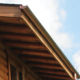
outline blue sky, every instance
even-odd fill
[[[76,0],[66,0],[65,3],[65,5],[61,7],[65,7],[64,8],[66,11],[66,15],[67,13],[66,17],[66,21],[64,23],[64,28],[62,30],[63,32],[67,32],[67,35],[68,33],[71,38],[72,46],[72,48],[67,52],[65,49],[64,53],[67,53],[67,56],[70,61],[71,63],[72,61],[72,63],[77,69],[80,74],[80,64],[79,66],[80,62],[80,58],[79,60],[80,56],[80,36],[79,38],[80,32],[80,9],[79,11],[80,7],[80,0],[74,1]]]
[[[9,3],[19,3],[17,4],[21,3],[20,4],[28,5],[33,12],[42,24],[44,27],[46,29],[53,39],[64,53],[69,60],[77,70],[80,74],[80,63],[79,65],[80,61],[80,39],[79,34],[80,36],[80,0],[4,0],[0,1],[0,2]]]

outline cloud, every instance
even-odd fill
[[[69,37],[66,33],[59,33],[55,35],[56,37],[55,36],[55,41],[56,41],[59,46],[60,44],[61,49],[68,49],[72,47],[72,43]]]
[[[66,18],[66,11],[65,10],[61,10],[60,13],[63,20],[67,19]]]
[[[78,51],[73,55],[73,59],[76,70],[79,72],[80,75],[80,50]]]

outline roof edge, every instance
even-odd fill
[[[29,18],[32,20],[33,23],[35,24],[38,29],[44,36],[47,39],[50,45],[52,46],[53,49],[55,49],[56,53],[58,54],[59,57],[60,57],[60,59],[62,59],[63,63],[66,64],[67,68],[71,71],[72,70],[74,71],[74,75],[76,73],[78,77],[78,79],[80,77],[78,73],[67,58],[63,53],[54,41],[50,36],[47,31],[44,28],[38,20],[31,11],[28,6],[22,9],[24,10],[24,13],[26,11],[26,13],[25,14],[27,14]],[[27,11],[26,10],[27,10]]]
[[[23,4],[12,4],[0,3],[0,6],[12,6],[17,7]]]

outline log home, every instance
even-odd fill
[[[54,42],[46,31],[33,14],[30,9],[26,6],[18,5],[4,4],[0,4],[0,80],[74,80],[75,78],[75,73],[77,78],[79,77],[78,73],[76,71],[67,59],[63,54],[61,50],[58,47],[55,42]]]

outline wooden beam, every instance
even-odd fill
[[[30,66],[33,67],[43,68],[48,69],[55,69],[62,70],[62,67],[58,66],[47,65],[43,64],[39,64],[29,63]]]
[[[49,74],[53,74],[60,75],[67,76],[67,73],[65,72],[58,71],[58,72],[51,70],[53,71],[49,70],[45,70],[37,69],[38,70],[33,69],[34,72],[39,72],[45,74],[45,73]]]
[[[8,6],[1,6],[0,4],[0,16],[9,17],[20,17],[21,16],[21,12],[19,8],[20,7]]]
[[[28,48],[33,49],[45,50],[45,46],[33,44],[23,43],[14,43],[10,42],[12,43],[8,42],[5,42],[5,45],[9,47],[14,47],[25,48],[25,49],[27,48],[30,49]]]
[[[22,49],[16,50],[15,49],[12,51],[18,55],[22,55],[20,54],[24,55],[28,55],[37,56],[44,57],[48,57],[52,59],[53,58],[52,55],[49,54],[49,52],[38,51],[26,50],[20,50]]]
[[[0,37],[0,39],[5,40],[13,40],[25,42],[40,42],[38,38],[35,36],[22,35],[17,35],[5,34],[1,34]]]
[[[30,67],[34,70],[38,70],[36,71],[41,70],[47,70],[55,72],[66,72],[62,69],[59,69],[55,68],[57,69],[54,68],[50,69],[52,68],[47,68],[34,66],[35,67]]]
[[[59,79],[48,77],[40,77],[44,80],[67,80],[65,79]]]
[[[28,33],[33,34],[33,32],[27,27],[24,26],[26,25],[20,25],[22,26],[18,25],[20,26],[14,25],[10,25],[4,24],[6,25],[1,25],[0,28],[0,32],[10,32],[14,33],[27,34],[27,33],[30,34]]]
[[[55,59],[53,58],[42,56],[30,55],[22,55],[22,54],[17,56],[21,57],[25,57],[26,60],[27,57],[34,58],[39,59],[37,58],[42,59],[53,60],[55,61]]]
[[[60,74],[50,73],[40,72],[36,72],[37,74],[42,75],[48,75],[60,77],[66,77],[71,78],[67,75]]]
[[[51,75],[47,75],[43,74],[45,75],[40,75],[41,77],[52,78],[54,79],[53,80],[55,79],[53,78],[57,79],[62,79],[67,80],[71,80],[71,78],[70,77],[58,76]]]
[[[0,25],[3,23],[10,24],[20,24],[18,25],[22,24],[20,25],[24,24],[24,23],[21,18],[17,17],[19,18],[13,17],[8,17],[0,16]],[[5,25],[6,24],[4,24],[4,25]]]
[[[28,61],[32,63],[38,63],[49,64],[54,65],[52,64],[59,65],[59,63],[55,60],[44,59],[36,58],[32,57],[34,58],[26,57],[21,56],[21,59],[28,62]]]

